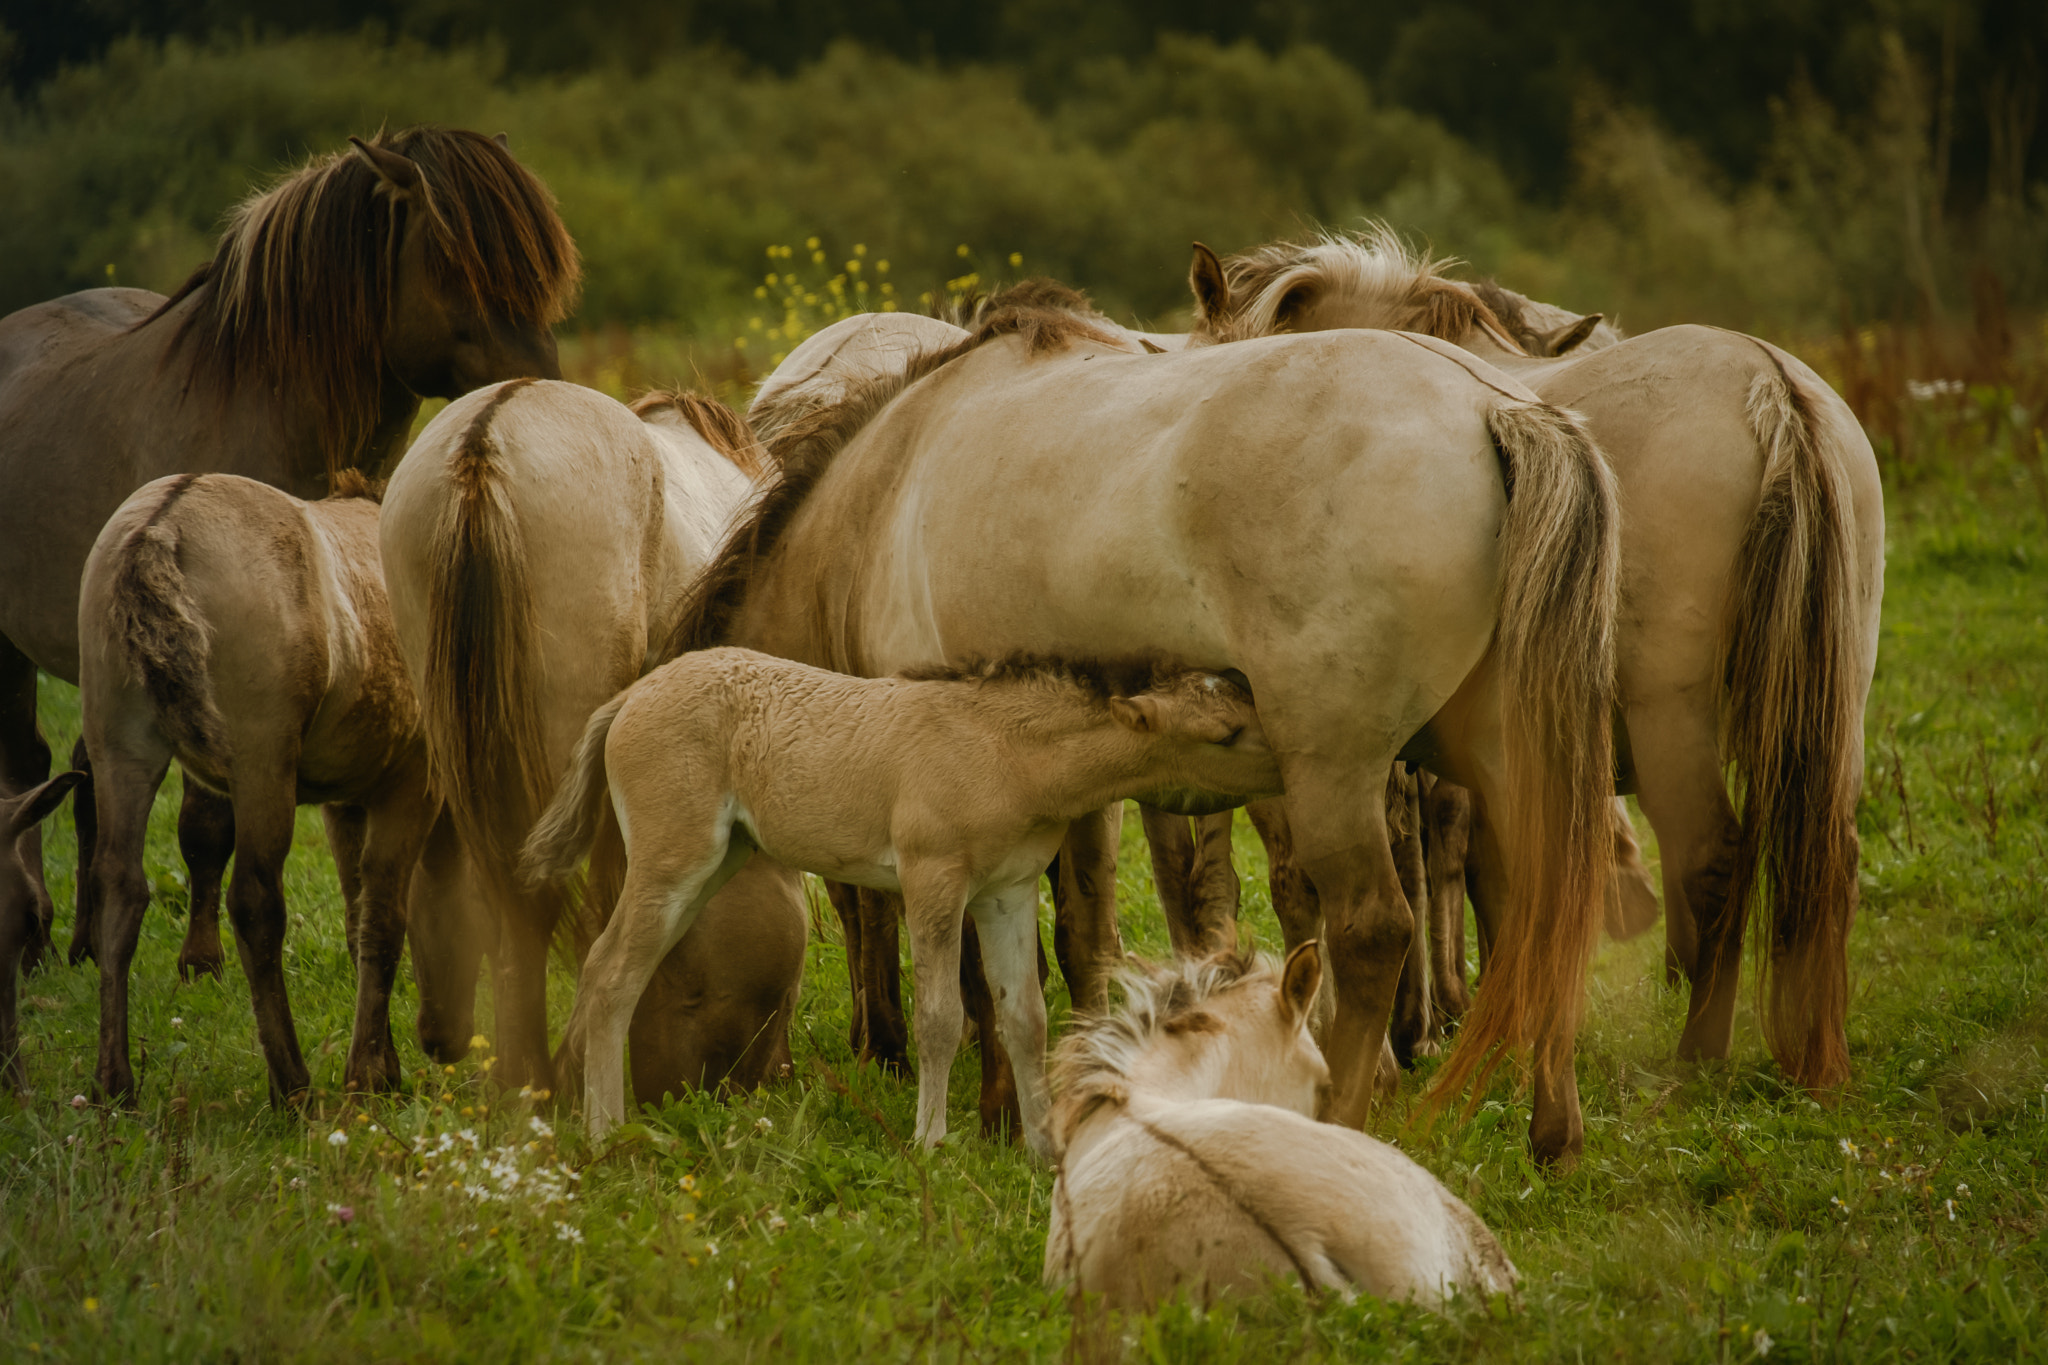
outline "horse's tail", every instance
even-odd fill
[[[167,518],[171,506],[190,486],[189,479],[173,487],[143,525],[130,534],[118,550],[111,588],[110,623],[121,653],[151,699],[163,730],[175,741],[226,762],[229,751],[225,724],[214,699],[209,676],[211,635],[192,597],[179,558],[181,536],[178,526]]]
[[[605,746],[612,727],[629,694],[623,691],[593,712],[576,746],[570,765],[550,805],[537,821],[525,843],[518,866],[523,881],[530,887],[568,879],[597,840],[607,791]]]
[[[1733,770],[1740,803],[1740,831],[1728,902],[1730,915],[1755,913],[1757,950],[1768,995],[1764,1030],[1774,1057],[1798,1083],[1816,1090],[1839,1086],[1849,1075],[1845,1025],[1848,992],[1846,940],[1858,897],[1859,840],[1856,825],[1861,737],[1857,689],[1859,609],[1851,496],[1844,461],[1828,439],[1812,400],[1773,352],[1770,365],[1755,376],[1747,398],[1747,419],[1765,459],[1761,500],[1739,547],[1723,623],[1725,687],[1721,700],[1721,752]]]
[[[1483,1085],[1509,1048],[1532,1043],[1546,1054],[1538,1062],[1567,1066],[1583,1003],[1584,975],[1602,923],[1613,854],[1609,807],[1613,793],[1612,720],[1619,553],[1619,517],[1611,472],[1577,415],[1545,404],[1510,401],[1495,406],[1487,422],[1504,464],[1509,500],[1500,536],[1503,590],[1493,651],[1500,688],[1506,767],[1505,807],[1489,816],[1503,829],[1510,902],[1474,1005],[1432,1093],[1442,1100],[1475,1079]]]
[[[552,788],[536,695],[535,612],[519,518],[491,430],[491,417],[517,384],[505,386],[466,429],[448,463],[446,503],[429,551],[429,638],[422,690],[422,715],[434,780],[483,876],[508,888],[519,847]],[[547,928],[561,908],[556,897]]]

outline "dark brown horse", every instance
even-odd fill
[[[452,397],[495,379],[559,373],[550,329],[572,302],[579,273],[576,252],[544,186],[510,156],[501,140],[429,126],[355,141],[350,151],[320,157],[237,209],[213,256],[170,299],[135,289],[98,289],[68,296],[0,318],[0,793],[18,793],[43,781],[51,755],[36,726],[36,670],[75,682],[79,675],[78,586],[86,555],[110,513],[138,486],[169,473],[237,472],[304,497],[319,497],[339,469],[379,472],[399,454],[422,397]],[[217,891],[233,824],[224,802],[189,799],[181,830],[195,864],[195,892]],[[42,927],[52,916],[33,833],[22,852]],[[75,958],[92,940],[75,937]]]
[[[39,928],[35,919],[35,893],[39,889],[31,880],[22,850],[28,838],[82,778],[82,773],[66,772],[16,797],[0,797],[0,1092],[22,1089],[26,1077],[19,1054],[18,1015],[16,988],[20,958],[31,937]]]

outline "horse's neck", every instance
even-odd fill
[[[1019,780],[1031,789],[1042,809],[1082,811],[1099,808],[1129,791],[1148,786],[1154,764],[1147,762],[1157,745],[1107,718],[1099,708],[1081,698],[1038,693],[1006,714],[992,707],[991,719],[1004,726],[1009,744],[1016,756]]]

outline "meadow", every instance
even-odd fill
[[[1268,1360],[1317,1358],[1925,1361],[2039,1358],[2048,1348],[2048,1002],[2042,983],[2042,869],[2048,828],[2048,501],[2038,495],[2035,433],[1995,421],[2010,394],[1971,390],[1908,464],[1886,439],[1890,540],[1882,650],[1868,722],[1862,911],[1852,938],[1854,1084],[1830,1105],[1786,1087],[1745,1015],[1732,1062],[1693,1070],[1672,1060],[1683,1004],[1663,983],[1660,933],[1600,950],[1578,1062],[1589,1128],[1583,1162],[1565,1176],[1539,1173],[1525,1157],[1526,1095],[1502,1080],[1470,1120],[1419,1121],[1428,1063],[1374,1120],[1491,1223],[1525,1276],[1521,1306],[1468,1301],[1442,1317],[1377,1301],[1317,1305],[1295,1292],[1083,1328],[1039,1278],[1051,1175],[1018,1149],[959,1134],[930,1155],[909,1149],[914,1086],[858,1065],[848,1049],[848,990],[836,922],[818,894],[790,1082],[747,1097],[675,1099],[594,1146],[571,1113],[493,1088],[486,1045],[457,1068],[432,1066],[410,1036],[411,982],[393,1008],[409,1073],[405,1094],[356,1100],[338,1093],[353,995],[336,883],[316,810],[302,810],[287,881],[293,1006],[318,1089],[303,1115],[270,1110],[244,984],[232,957],[225,980],[179,984],[174,967],[186,893],[175,842],[176,776],[158,800],[148,855],[155,896],[134,971],[139,1106],[110,1110],[87,1099],[98,1011],[94,970],[51,964],[24,983],[24,1043],[32,1095],[0,1106],[0,1336],[13,1360],[681,1358],[693,1360],[1006,1359]],[[1166,935],[1134,818],[1127,820],[1119,888],[1126,947],[1161,956]],[[1277,945],[1257,843],[1240,821],[1247,935]],[[68,809],[49,825],[49,877],[68,939],[75,844]],[[42,722],[60,754],[78,733],[76,692],[45,679]],[[953,1122],[971,1130],[977,1068],[969,1055],[953,1074]],[[564,971],[553,985],[558,1030],[574,986]]]

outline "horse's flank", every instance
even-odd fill
[[[748,419],[717,400],[697,392],[685,390],[651,390],[628,405],[631,412],[649,424],[673,424],[679,422],[687,426],[751,480],[761,479],[771,469],[771,456],[756,435]]]

